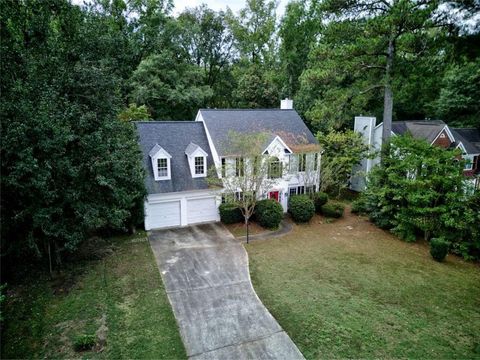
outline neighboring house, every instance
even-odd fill
[[[478,129],[470,128],[454,128],[450,127],[441,120],[414,120],[412,121],[396,121],[392,122],[392,136],[403,135],[407,133],[411,134],[414,138],[427,140],[431,145],[442,147],[448,149],[455,148],[459,148],[462,152],[461,158],[465,159],[465,165],[464,174],[477,190],[480,186],[480,133]],[[381,149],[382,143],[383,122],[375,126],[376,120],[374,117],[355,117],[354,131],[361,134],[367,144],[377,151]],[[351,186],[352,190],[361,191],[365,188],[365,174],[371,171],[372,167],[380,162],[380,157],[370,159],[363,159],[361,163],[354,171],[360,171],[360,175],[356,176],[352,178]]]
[[[200,109],[194,121],[156,121],[136,122],[146,173],[146,186],[148,194],[145,203],[145,230],[175,226],[184,226],[197,223],[219,220],[218,207],[223,200],[222,191],[209,188],[206,178],[208,169],[215,165],[218,177],[229,176],[237,176],[241,169],[230,174],[221,173],[227,164],[233,168],[244,166],[245,162],[229,152],[228,139],[230,132],[251,133],[263,132],[269,135],[263,154],[276,158],[287,171],[274,181],[274,185],[257,196],[261,198],[274,198],[287,211],[289,196],[318,190],[320,155],[318,142],[294,109],[291,100],[282,100],[281,109],[246,110],[242,109]]]

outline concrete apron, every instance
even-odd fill
[[[167,294],[173,309],[188,356],[193,359],[305,359],[296,346],[261,302],[254,290],[250,280],[247,251],[221,224],[204,224],[185,228],[150,231],[148,237],[164,282]]]

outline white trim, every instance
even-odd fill
[[[217,151],[205,122],[201,113],[201,110],[199,110],[196,116],[195,121],[199,121],[203,123],[204,128],[207,138],[209,146],[211,151],[217,174],[218,177],[221,178],[221,174],[218,173],[221,166],[220,158]]]
[[[453,143],[455,142],[455,138],[454,138],[452,133],[450,131],[447,124],[442,129],[437,135],[433,141],[431,143],[432,146],[435,142],[443,132],[444,131],[446,132],[448,137],[449,137],[449,140]]]
[[[151,160],[152,168],[155,181],[170,180],[171,178],[171,159],[172,157],[167,151],[157,144],[155,144],[149,153]],[[158,159],[167,159],[167,176],[159,176],[158,171]]]
[[[281,143],[281,145],[285,148],[292,154],[293,154],[293,152],[279,136],[277,135],[268,145],[261,154],[264,155],[265,153],[272,144],[277,140]]]
[[[456,148],[461,147],[461,148],[463,151],[462,155],[463,154],[467,154],[466,148],[464,146],[462,142],[458,142],[460,143],[456,146]]]
[[[154,219],[149,219],[149,206],[154,206],[158,204],[174,202],[179,202],[180,210],[180,225],[171,225],[175,227],[182,226],[187,226],[192,224],[188,222],[188,204],[189,200],[214,199],[215,201],[215,206],[216,214],[215,218],[209,219],[209,221],[219,221],[220,219],[218,211],[218,207],[220,204],[220,190],[203,189],[201,190],[197,190],[181,192],[149,194],[145,200],[144,204],[145,212],[145,229],[149,230],[153,229]]]

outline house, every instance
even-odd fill
[[[403,135],[407,133],[411,134],[414,138],[427,140],[432,146],[437,146],[448,149],[457,148],[461,149],[462,153],[461,158],[465,159],[464,175],[476,189],[480,188],[480,130],[472,128],[453,128],[449,126],[441,120],[413,120],[411,121],[396,121],[392,122],[392,136]],[[377,125],[375,117],[355,117],[354,131],[361,134],[366,144],[370,145],[374,150],[380,150],[382,145],[383,122]],[[363,159],[360,165],[356,168],[354,172],[360,171],[360,175],[352,177],[351,188],[357,191],[362,191],[365,187],[365,176],[374,166],[380,162],[380,157],[370,159]]]
[[[152,121],[136,122],[146,175],[145,183],[148,194],[144,204],[146,230],[166,227],[185,226],[197,223],[219,220],[218,207],[224,198],[222,195],[223,189],[210,188],[207,181],[207,173],[213,166],[219,179],[225,176],[237,176],[239,172],[227,175],[221,170],[228,164],[234,168],[244,161],[231,152],[228,145],[228,137],[231,131],[245,134],[262,132],[269,135],[263,154],[276,158],[288,171],[275,179],[272,186],[258,194],[258,198],[273,198],[281,204],[286,213],[290,196],[316,190],[318,186],[320,163],[319,143],[293,108],[292,100],[282,100],[280,109],[200,109],[194,121]]]

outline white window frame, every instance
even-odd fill
[[[206,173],[206,157],[204,156],[195,156],[194,159],[194,174],[197,175],[205,175]],[[197,159],[201,159],[202,163],[201,164],[197,164]],[[198,167],[201,167],[202,171],[200,172],[196,171],[200,168]]]
[[[169,159],[165,157],[158,157],[157,160],[157,173],[159,178],[165,178],[169,176]],[[163,161],[161,160],[165,160],[165,164],[164,168],[162,165],[162,171],[163,169],[166,173],[165,175],[161,175],[160,161]]]
[[[155,181],[170,180],[171,178],[171,155],[165,150],[157,144],[156,144],[150,152],[151,161],[153,173]],[[158,169],[158,159],[167,159],[167,176],[160,176]]]

